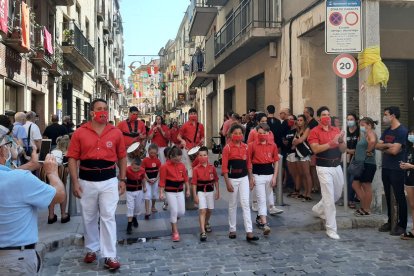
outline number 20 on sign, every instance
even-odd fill
[[[355,59],[352,55],[348,54],[341,54],[334,59],[333,65],[333,69],[335,73],[338,77],[345,78],[349,78],[353,76],[356,72],[357,68],[357,63]]]

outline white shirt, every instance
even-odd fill
[[[58,164],[58,165],[62,165],[63,161],[63,153],[62,151],[58,149],[55,149],[51,151],[51,154],[55,157]]]
[[[35,140],[42,140],[42,136],[39,128],[35,123],[28,121],[22,126],[25,128],[28,138],[29,136],[29,132],[28,134],[29,128],[31,125],[30,132],[30,145],[33,146]]]

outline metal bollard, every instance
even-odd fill
[[[279,154],[279,163],[277,180],[276,193],[276,205],[281,206],[283,206],[284,205],[283,200],[283,156]]]
[[[68,213],[72,216],[74,216],[78,214],[77,206],[76,201],[76,197],[73,195],[71,182],[70,179],[70,175],[68,175],[67,180],[66,186],[67,185],[69,185],[68,192]]]

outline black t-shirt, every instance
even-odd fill
[[[406,158],[406,146],[408,134],[407,128],[401,125],[394,129],[388,128],[384,131],[380,139],[385,143],[393,143],[391,144],[397,143],[401,144],[401,151],[396,155],[392,155],[384,152],[383,156],[382,167],[386,169],[397,170],[401,170],[399,163],[401,161],[405,162]]]
[[[414,165],[414,148],[412,143],[408,142],[409,147],[407,151],[408,155],[408,157],[407,162],[413,165]],[[407,179],[406,181],[408,185],[413,186],[414,184],[414,169],[411,169],[407,170]]]
[[[52,140],[51,143],[52,145],[56,145],[56,139],[60,136],[62,136],[68,134],[66,127],[57,123],[53,123],[47,127],[46,128],[43,134],[43,136],[46,136],[47,138]]]
[[[347,128],[347,149],[355,149],[357,144],[360,132],[359,128],[356,128],[356,129],[352,134],[349,130],[349,128]]]
[[[311,130],[320,124],[313,118],[307,123],[307,127]]]
[[[249,135],[250,131],[255,127],[256,127],[257,124],[256,121],[249,121],[246,125],[245,138],[245,142],[247,142]]]
[[[283,144],[282,141],[283,136],[282,135],[282,125],[280,120],[276,118],[272,117],[268,117],[267,120],[267,122],[270,128],[270,131],[273,133],[274,137],[274,141],[278,147],[279,148],[281,148]]]

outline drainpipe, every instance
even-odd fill
[[[304,14],[308,12],[326,0],[317,0],[312,4],[301,11],[289,20],[289,72],[290,70],[289,79],[289,107],[292,112],[293,110],[293,82],[292,63],[292,26],[294,21],[295,21]]]

